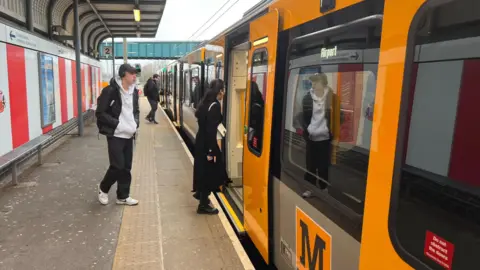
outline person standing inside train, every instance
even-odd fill
[[[160,97],[158,83],[159,75],[154,73],[153,77],[148,79],[145,85],[144,90],[146,96],[151,107],[151,111],[149,113],[146,117],[146,121],[147,120],[152,123],[157,124],[159,123],[155,120],[155,115],[158,108],[158,104],[160,101]]]
[[[110,85],[103,89],[98,99],[96,114],[99,133],[107,137],[108,152],[110,165],[103,179],[98,187],[98,199],[102,205],[108,204],[108,193],[112,185],[117,181],[117,198],[116,203],[122,205],[137,205],[139,201],[130,197],[131,173],[133,154],[133,140],[139,126],[139,97],[138,90],[135,86],[136,78],[136,69],[128,64],[122,64],[119,69],[119,78],[110,80]]]
[[[219,211],[210,204],[209,196],[212,191],[218,190],[221,185],[225,184],[227,180],[227,176],[219,145],[217,143],[217,133],[218,127],[222,122],[221,106],[220,102],[223,98],[224,94],[224,81],[217,79],[212,81],[207,92],[197,107],[195,115],[198,120],[198,130],[195,141],[193,180],[193,188],[192,192],[195,192],[194,197],[200,201],[197,211],[198,214],[218,214]]]
[[[331,127],[331,120],[333,101],[335,97],[333,91],[328,85],[328,81],[327,76],[323,73],[316,73],[309,77],[312,84],[311,88],[304,97],[302,101],[303,113],[303,134],[307,144],[306,149],[306,163],[307,171],[305,174],[305,180],[317,186],[317,176],[319,177],[318,186],[321,189],[327,189],[329,180],[329,168],[331,161],[331,142],[332,138]],[[310,196],[311,192],[308,191],[303,194],[304,198]]]

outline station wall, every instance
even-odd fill
[[[0,157],[27,142],[64,124],[70,120],[78,116],[77,103],[76,70],[75,54],[74,50],[68,48],[15,28],[0,23]],[[82,112],[95,108],[96,101],[101,89],[101,77],[100,62],[94,59],[82,55],[81,59],[82,101]]]

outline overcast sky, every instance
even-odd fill
[[[139,39],[133,38],[127,39],[133,41],[148,41],[152,40],[163,41],[167,41],[208,40],[221,32],[229,26],[242,18],[242,14],[261,0],[167,0],[167,2],[159,28],[155,39]],[[206,25],[199,30],[201,26],[207,22],[217,11],[221,6],[222,8]],[[200,31],[193,35],[198,30]]]
[[[243,14],[261,0],[168,0],[155,39],[149,38],[129,38],[128,41],[198,41],[209,40],[242,18]],[[112,61],[103,59],[102,63],[104,71],[106,77],[110,78],[111,73],[107,72],[112,69]],[[133,64],[138,63],[144,65],[152,62],[152,60],[130,60],[129,63]],[[116,61],[117,68],[123,61]],[[122,38],[116,38],[115,41],[122,41]],[[106,42],[111,42],[111,39],[107,39]]]

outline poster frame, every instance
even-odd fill
[[[56,122],[56,117],[55,82],[54,60],[54,56],[42,52],[38,52],[38,71],[39,83],[40,107],[41,127],[44,128],[49,126]],[[45,113],[44,108],[45,110],[45,105],[47,106],[44,93],[48,92],[45,86],[45,90],[44,88],[43,81],[48,82],[48,78],[46,75],[46,71],[44,74],[45,66],[41,64],[47,59],[51,59],[51,67],[47,69],[52,71],[52,77],[50,82],[52,86],[53,100],[52,98],[53,104],[53,111],[51,116],[50,121],[46,119]]]

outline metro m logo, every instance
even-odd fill
[[[331,270],[331,236],[308,216],[301,210],[297,206],[296,211],[296,265],[298,270]]]

